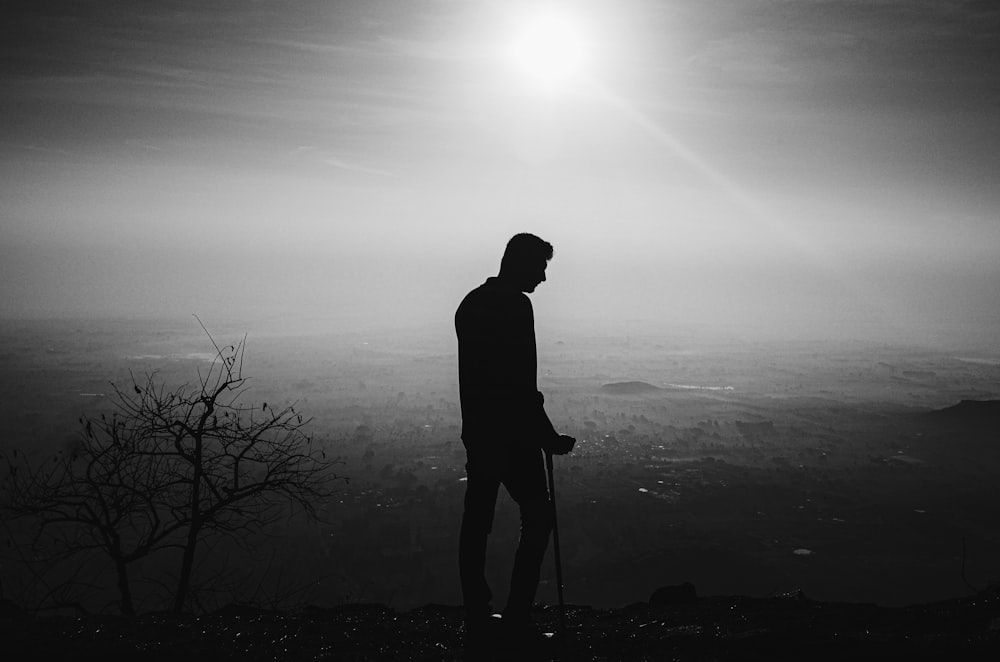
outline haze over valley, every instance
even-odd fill
[[[798,590],[815,599],[906,604],[960,595],[1000,579],[1000,539],[993,524],[1000,497],[995,484],[1000,452],[995,442],[996,412],[939,414],[965,400],[996,401],[1000,356],[982,352],[961,353],[869,342],[748,342],[722,336],[595,336],[539,331],[540,385],[557,428],[580,439],[574,454],[556,459],[560,522],[569,602],[614,607],[645,599],[656,586],[692,581],[702,594],[768,595]],[[307,428],[328,455],[343,459],[337,472],[349,478],[333,500],[319,505],[328,523],[314,526],[294,517],[245,550],[222,543],[205,550],[199,572],[210,574],[222,566],[244,578],[243,587],[211,597],[221,603],[251,599],[245,586],[278,594],[277,585],[296,587],[295,600],[320,604],[378,601],[399,608],[460,601],[455,563],[464,479],[454,340],[429,331],[300,334],[262,327],[248,337],[245,371],[251,378],[247,401],[291,404],[312,420]],[[127,386],[130,374],[152,373],[166,384],[193,383],[213,355],[212,345],[193,319],[154,322],[38,321],[3,323],[3,450],[23,450],[38,461],[73,444],[80,414],[110,410],[110,380]],[[518,528],[516,506],[504,495],[498,510],[489,568],[494,584],[504,587]],[[158,558],[144,565],[144,607],[154,607]],[[539,600],[554,602],[552,568],[545,564]],[[243,337],[237,325],[223,325],[212,333],[221,344]]]

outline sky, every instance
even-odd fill
[[[565,2],[422,0],[39,1],[7,3],[0,33],[0,317],[175,317],[316,320],[343,328],[449,325],[460,297],[496,271],[505,241],[517,231],[535,232],[556,246],[547,281],[533,296],[539,328],[629,334],[711,328],[739,337],[875,339],[1000,349],[1000,6],[993,2],[894,0],[569,0]],[[574,29],[582,59],[567,80],[543,81],[510,50],[540,13],[564,17]]]

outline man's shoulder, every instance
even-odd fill
[[[517,290],[499,285],[494,277],[489,279],[485,282],[472,290],[465,296],[459,306],[459,310],[470,307],[515,307],[522,306],[531,307],[530,298],[524,293]]]
[[[521,328],[525,325],[533,323],[533,312],[530,300],[524,293],[508,288],[493,287],[487,282],[468,293],[457,308],[455,315],[455,324],[460,333],[462,329],[492,329],[497,332]]]

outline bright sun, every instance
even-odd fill
[[[585,41],[581,30],[571,17],[555,13],[547,13],[526,21],[516,34],[509,51],[511,59],[520,71],[539,84],[549,87],[560,86],[570,81],[580,74],[586,58]]]

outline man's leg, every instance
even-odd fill
[[[470,461],[467,465],[467,481],[463,515],[460,534],[459,557],[460,575],[467,621],[490,618],[492,593],[485,578],[485,565],[487,540],[492,528],[496,501],[500,482],[498,478],[483,470]]]
[[[515,625],[528,622],[530,610],[533,604],[539,581],[541,564],[545,555],[552,524],[542,451],[537,449],[523,453],[516,463],[509,467],[509,475],[505,476],[504,483],[513,498],[519,505],[521,521],[520,537],[515,559],[507,605],[504,611],[504,620]]]

